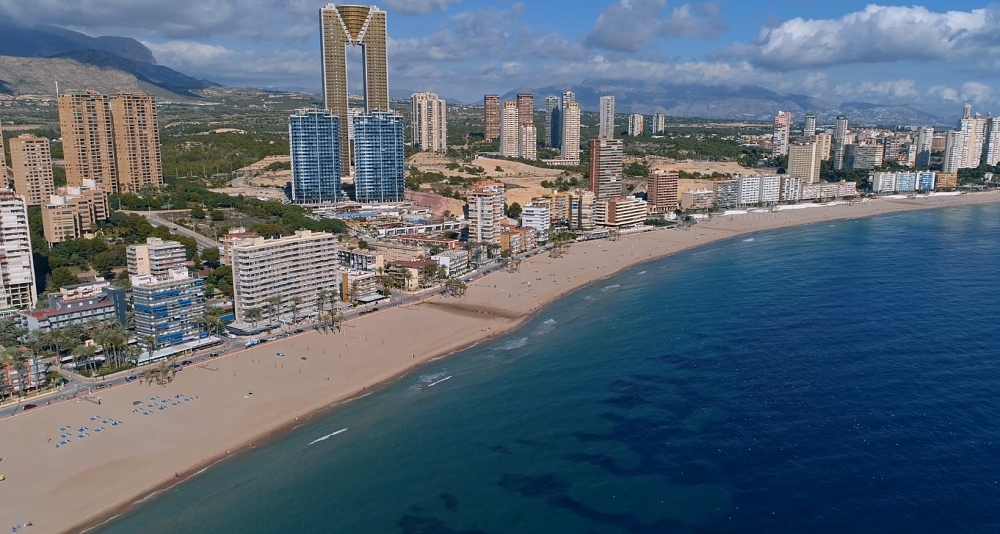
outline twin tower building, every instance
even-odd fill
[[[353,176],[356,200],[362,202],[394,202],[403,200],[405,189],[404,168],[405,164],[403,118],[392,112],[389,105],[386,13],[373,6],[339,5],[329,4],[320,10],[321,27],[324,109],[299,109],[290,117],[289,128],[292,168],[292,201],[302,204],[338,202],[344,198],[342,177]],[[348,83],[348,47],[361,49],[362,105],[353,109]]]

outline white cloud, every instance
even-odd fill
[[[944,60],[963,57],[980,52],[997,50],[996,23],[999,17],[995,7],[963,11],[933,12],[922,6],[905,7],[869,5],[864,10],[850,13],[839,19],[824,19],[808,20],[796,18],[762,30],[754,43],[736,45],[726,54],[745,57],[761,67],[784,71],[856,63],[875,63],[908,60]]]
[[[682,4],[676,7],[666,19],[660,18],[668,6],[665,0],[619,0],[600,14],[594,25],[584,38],[584,44],[613,51],[624,52],[637,52],[647,47],[655,37],[672,38],[703,38],[716,39],[727,27],[722,18],[720,4],[713,2],[698,4]]]
[[[873,100],[882,101],[887,99],[899,101],[919,96],[915,81],[910,79],[900,79],[890,81],[874,82],[866,81],[842,83],[835,86],[833,90],[838,95],[846,99],[861,100]]]
[[[697,5],[683,4],[674,9],[670,16],[658,26],[657,33],[660,37],[687,38],[699,38],[716,39],[727,30],[727,26],[722,17],[721,4],[711,2]]]
[[[977,82],[966,82],[961,86],[960,94],[965,101],[978,104],[992,102],[994,92],[992,88],[984,84]]]
[[[382,0],[387,8],[403,14],[425,14],[447,10],[451,4],[459,3],[463,0]]]
[[[320,67],[318,54],[295,51],[274,51],[234,50],[221,46],[188,41],[174,40],[162,43],[144,42],[143,44],[150,48],[161,63],[194,76],[236,86],[253,84],[265,86],[319,85]]]

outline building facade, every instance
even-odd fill
[[[630,137],[637,137],[643,135],[645,130],[644,121],[644,116],[640,114],[630,114],[628,118],[627,133]]]
[[[614,139],[595,138],[590,141],[589,145],[590,165],[589,169],[590,175],[590,191],[594,193],[597,201],[602,202],[609,200],[614,197],[620,197],[623,193],[623,158],[624,144],[622,140]]]
[[[686,190],[681,196],[680,203],[681,210],[708,210],[713,208],[714,204],[714,191],[707,189]]]
[[[821,156],[819,148],[816,142],[793,143],[788,148],[788,163],[787,174],[799,178],[806,183],[814,183],[820,181],[820,174]]]
[[[518,157],[524,159],[533,160],[537,159],[537,134],[535,125],[519,125],[518,132]]]
[[[552,122],[559,119],[553,114],[559,110],[559,98],[553,95],[550,95],[545,98],[545,146],[550,148],[559,146],[557,142],[559,138],[558,134],[555,130],[558,126],[557,122]]]
[[[0,189],[0,310],[13,308],[24,309],[35,308],[37,295],[31,241],[31,234],[28,221],[27,205],[23,197],[8,189]]]
[[[115,320],[125,327],[127,306],[125,289],[111,286],[107,281],[60,288],[59,293],[48,295],[48,309],[36,311],[23,311],[20,316],[22,325],[30,332],[36,331],[47,332],[74,324],[82,325],[92,320],[104,322]]]
[[[881,166],[883,162],[884,152],[884,146],[875,144],[851,144],[845,146],[844,157],[844,167],[850,169],[873,169]]]
[[[833,169],[839,170],[844,168],[844,154],[845,146],[848,142],[847,138],[848,128],[848,118],[844,115],[838,115],[833,137]]]
[[[519,150],[519,114],[517,102],[513,101],[508,101],[503,103],[500,116],[500,155],[503,157],[518,157]]]
[[[146,340],[153,340],[153,350],[194,341],[200,338],[201,332],[197,319],[205,314],[204,280],[193,278],[186,268],[177,268],[169,271],[165,276],[141,275],[131,277],[131,286],[136,334],[141,343],[148,346]]]
[[[445,100],[441,99],[434,93],[424,92],[411,95],[411,125],[412,145],[423,150],[443,153],[447,153],[447,137],[446,104]]]
[[[713,183],[716,205],[717,209],[728,209],[736,207],[740,204],[740,180],[726,179],[724,180],[718,180]]]
[[[476,184],[468,199],[470,225],[469,230],[469,241],[476,243],[499,243],[501,230],[500,225],[504,218],[505,189],[503,183],[493,182],[481,182]]]
[[[113,126],[118,189],[121,193],[138,193],[147,188],[160,188],[163,182],[161,155],[156,105],[153,97],[147,94],[120,92],[109,99]]]
[[[793,116],[791,112],[783,112],[779,111],[773,122],[772,147],[772,153],[775,157],[787,155],[790,141]]]
[[[529,93],[519,93],[516,97],[518,116],[518,126],[534,126],[534,114],[533,95]]]
[[[647,206],[649,213],[665,213],[674,211],[679,208],[678,189],[678,174],[674,172],[653,171],[647,179]]]
[[[614,138],[615,122],[615,96],[600,96],[599,124],[599,137],[603,137],[609,139]]]
[[[500,102],[500,96],[495,94],[484,95],[484,140],[490,142],[500,138],[500,117],[501,113]]]
[[[106,191],[97,187],[95,181],[87,179],[82,187],[68,186],[64,195],[54,195],[50,197],[47,204],[41,208],[43,227],[46,242],[50,246],[68,239],[82,238],[91,235],[98,225],[108,220],[110,214]]]
[[[156,278],[166,278],[172,270],[186,269],[186,249],[181,243],[150,236],[144,244],[131,245],[126,249],[128,272],[131,276],[152,276]]]
[[[523,206],[521,216],[521,223],[523,227],[534,228],[537,232],[539,242],[544,243],[548,241],[548,234],[552,223],[551,218],[551,214],[549,206],[532,203],[528,203]]]
[[[604,201],[597,201],[595,208],[595,223],[599,226],[618,228],[628,228],[638,226],[643,224],[648,214],[647,202],[633,196],[623,197],[619,197]]]
[[[398,202],[403,200],[405,195],[405,163],[403,125],[402,117],[393,113],[381,112],[374,112],[355,117],[355,187],[358,202]]]
[[[26,134],[8,140],[11,157],[11,171],[15,192],[25,198],[28,206],[39,206],[48,202],[49,197],[55,194],[49,139]]]
[[[661,134],[666,130],[666,123],[667,115],[660,113],[655,113],[652,117],[652,134],[656,135]]]
[[[339,284],[339,271],[333,267],[340,262],[337,235],[300,229],[294,235],[274,239],[250,238],[231,244],[229,261],[233,271],[234,302],[237,323],[248,323],[247,310],[260,309],[266,322],[273,325],[284,314],[300,315],[317,310],[320,291],[337,291]]]
[[[114,134],[109,97],[91,91],[60,94],[57,98],[61,137],[63,141],[63,147],[67,186],[82,186],[85,180],[92,180],[108,193],[119,193],[114,145]]]
[[[339,119],[340,129],[340,145],[344,154],[349,154],[350,142],[348,124],[356,125],[349,116],[347,46],[360,47],[362,55],[362,76],[365,113],[389,112],[386,13],[373,6],[328,4],[320,10],[321,34],[321,50],[323,58],[323,91],[325,107]],[[350,166],[350,158],[345,157],[342,163],[346,170]]]
[[[918,167],[926,167],[930,165],[930,161],[934,136],[934,128],[930,126],[919,127],[916,142],[916,149],[915,165]]]
[[[816,131],[817,120],[815,114],[805,114],[803,133],[804,137],[808,138],[815,135]]]
[[[328,110],[308,109],[301,109],[295,111],[289,118],[289,138],[292,172],[292,202],[299,204],[330,203],[341,200],[342,192],[342,152],[340,142],[340,122],[338,117]]]
[[[560,155],[561,159],[569,161],[579,161],[580,157],[580,128],[581,112],[579,104],[575,100],[575,95],[571,92],[566,92],[563,96],[563,105],[560,116],[561,135],[560,136],[561,148]]]

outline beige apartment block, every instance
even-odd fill
[[[130,245],[127,249],[127,259],[128,271],[131,276],[151,276],[161,279],[166,278],[172,269],[185,268],[186,264],[186,249],[180,242],[165,240],[155,237],[149,237],[145,244]]]
[[[533,98],[533,94],[529,93],[519,93],[516,98],[519,126],[534,126],[533,117],[534,111]]]
[[[500,121],[501,111],[499,94],[484,95],[484,140],[488,142],[499,139],[500,135]]]
[[[57,96],[60,128],[62,138],[67,182],[69,186],[82,186],[85,180],[93,180],[103,189],[109,193],[118,193],[118,186],[112,120],[109,97],[91,91],[87,92],[67,93]]]
[[[647,179],[647,195],[648,209],[650,213],[662,213],[671,212],[678,208],[679,203],[678,194],[678,174],[674,172],[654,171]]]
[[[49,139],[25,134],[9,140],[11,159],[11,168],[15,191],[25,198],[28,206],[39,206],[47,202],[50,196],[55,194]]]
[[[140,93],[127,93],[121,92],[110,98],[118,179],[118,189],[123,193],[138,193],[147,188],[159,188],[163,182],[162,166],[155,100],[152,96]]]
[[[800,179],[805,183],[817,183],[820,179],[820,170],[822,158],[822,149],[815,141],[790,144],[788,148],[788,163],[787,174]]]
[[[433,93],[425,92],[423,93],[414,93],[411,97],[411,115],[412,145],[423,150],[445,153],[447,148],[446,102]]]
[[[469,235],[469,241],[476,243],[499,243],[501,230],[500,224],[505,218],[504,212],[505,188],[503,184],[498,182],[478,182],[468,198],[470,226]]]
[[[45,239],[49,246],[70,239],[88,237],[97,226],[108,219],[110,215],[106,191],[97,187],[93,180],[85,180],[84,187],[67,187],[64,195],[52,195],[48,203],[42,207],[42,217]]]

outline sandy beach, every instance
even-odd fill
[[[464,298],[433,296],[416,305],[386,309],[346,323],[340,332],[313,331],[221,357],[202,366],[185,368],[167,387],[136,382],[98,392],[100,403],[82,400],[41,407],[0,422],[0,471],[7,479],[0,483],[0,530],[31,522],[30,534],[77,532],[111,517],[144,496],[175,483],[205,467],[300,424],[306,418],[341,401],[367,393],[431,359],[454,352],[518,326],[542,306],[574,290],[641,262],[739,235],[799,225],[875,216],[894,212],[1000,202],[1000,192],[912,199],[881,199],[870,202],[713,217],[687,230],[669,229],[629,235],[615,241],[603,240],[572,244],[562,258],[540,254],[522,262],[516,272],[497,272],[472,282]]]

